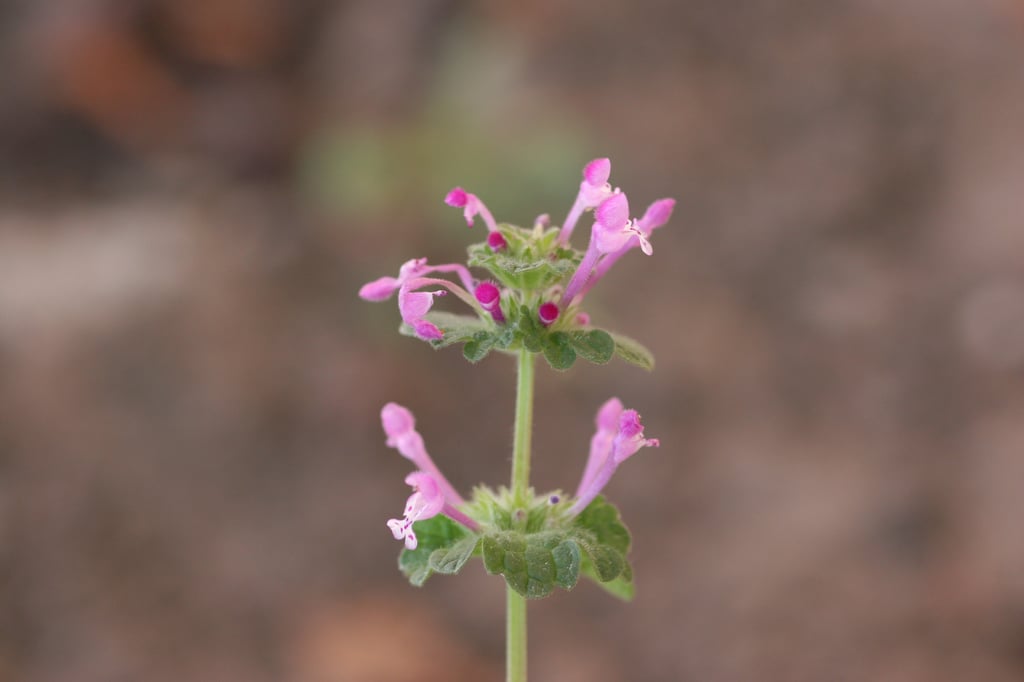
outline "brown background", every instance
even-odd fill
[[[459,488],[507,478],[514,377],[510,359],[491,356],[478,367],[396,334],[396,307],[358,301],[356,288],[414,256],[456,261],[474,233],[440,199],[456,183],[480,194],[501,219],[524,224],[540,212],[565,215],[587,159],[607,154],[636,211],[661,195],[679,199],[674,221],[656,235],[654,258],[625,258],[588,301],[595,320],[646,341],[660,361],[652,375],[620,363],[538,375],[535,481],[540,488],[572,487],[584,462],[594,409],[612,394],[639,409],[663,448],[641,452],[608,488],[634,531],[638,599],[627,607],[588,585],[531,606],[531,672],[536,681],[1010,681],[1024,679],[1024,11],[1020,0],[528,2],[206,0],[6,1],[0,14],[0,679],[33,682],[148,680],[423,682],[502,679],[503,586],[474,563],[458,578],[438,577],[417,591],[393,567],[398,548],[383,525],[405,503],[407,463],[385,447],[376,414],[388,399],[411,406],[434,457]]]

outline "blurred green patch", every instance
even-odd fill
[[[319,208],[346,219],[351,229],[389,217],[412,215],[447,224],[456,219],[442,200],[447,191],[457,184],[480,196],[500,221],[528,225],[539,213],[550,212],[556,224],[570,207],[584,163],[603,151],[590,142],[585,125],[523,88],[517,75],[517,48],[468,31],[456,30],[428,79],[418,114],[402,122],[324,128],[311,136],[301,157],[300,182],[307,196]]]

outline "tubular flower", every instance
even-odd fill
[[[364,285],[359,292],[361,298],[371,301],[382,301],[388,299],[397,291],[399,308],[403,321],[412,327],[418,337],[428,340],[435,340],[443,338],[443,333],[437,326],[425,319],[425,315],[432,308],[434,297],[446,295],[445,288],[472,307],[477,308],[477,303],[467,289],[473,290],[475,281],[466,267],[460,264],[427,265],[425,258],[411,259],[401,266],[398,278],[382,277]],[[455,273],[466,288],[447,280],[425,276],[433,273]],[[430,285],[443,287],[444,289],[426,292],[417,290]]]
[[[489,232],[496,232],[498,228],[493,216],[484,204],[476,195],[467,192],[460,187],[454,187],[446,196],[444,201],[447,205],[458,208],[463,208],[463,213],[468,226],[473,226],[473,217],[479,214],[484,220]]]
[[[474,294],[477,300],[481,305],[491,316],[496,323],[504,324],[506,320],[501,308],[501,291],[497,285],[491,282],[483,282],[475,288]]]
[[[585,210],[597,207],[605,200],[620,190],[612,188],[608,181],[610,176],[611,166],[609,158],[599,158],[591,161],[583,168],[583,177],[578,194],[571,209],[565,220],[559,233],[558,242],[563,246],[567,245],[577,222]]]
[[[433,478],[428,474],[421,472],[413,472],[406,477],[405,482],[412,487],[414,491],[407,501],[403,519],[388,519],[387,526],[392,532],[395,539],[404,540],[407,549],[414,550],[418,545],[418,541],[412,527],[415,521],[432,518],[440,513],[444,507],[445,500]]]
[[[403,519],[390,519],[387,524],[396,539],[404,539],[407,549],[416,549],[417,539],[411,527],[416,520],[428,519],[441,513],[475,531],[479,528],[477,523],[456,508],[465,502],[439,470],[427,452],[422,437],[415,429],[415,416],[406,408],[393,402],[385,405],[381,412],[382,427],[387,437],[386,444],[396,449],[416,466],[418,471],[409,474],[404,481],[415,489],[407,502]]]
[[[649,237],[654,228],[663,225],[670,215],[675,202],[671,199],[658,200],[649,207],[643,219],[630,221],[628,199],[625,193],[619,192],[608,198],[597,208],[588,249],[566,288],[561,299],[561,306],[566,307],[578,296],[587,292],[622,254],[638,245],[645,255],[653,255]]]
[[[597,430],[592,439],[589,457],[576,494],[576,500],[569,510],[571,516],[577,515],[585,509],[607,484],[617,467],[643,447],[657,447],[661,444],[658,439],[648,439],[644,437],[639,415],[634,409],[624,410],[620,401],[614,398],[604,404],[599,411],[596,420]]]
[[[359,296],[365,300],[376,302],[387,300],[409,280],[433,273],[455,273],[466,289],[472,289],[475,283],[473,278],[466,267],[456,263],[431,266],[427,264],[427,258],[416,258],[406,262],[401,266],[398,278],[385,276],[364,285],[360,288]]]
[[[415,417],[409,409],[391,401],[381,409],[381,423],[386,436],[386,445],[398,450],[401,455],[412,462],[416,468],[429,474],[433,477],[444,496],[453,505],[461,505],[464,501],[439,470],[427,451],[422,437],[415,429]]]
[[[651,203],[645,212],[644,216],[635,222],[635,226],[639,231],[644,239],[649,240],[654,230],[666,224],[671,217],[676,201],[670,198],[664,198]],[[580,293],[584,294],[598,281],[604,276],[614,263],[626,253],[636,247],[643,245],[639,237],[629,239],[625,245],[617,251],[605,255],[598,263],[592,275],[582,289]]]

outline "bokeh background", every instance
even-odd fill
[[[5,0],[0,18],[0,679],[30,682],[165,680],[344,682],[500,680],[503,672],[503,585],[474,562],[459,578],[437,577],[417,591],[394,568],[398,548],[383,524],[405,504],[407,463],[384,445],[377,411],[389,399],[412,407],[431,451],[459,488],[508,477],[514,363],[494,356],[471,368],[459,356],[398,336],[395,305],[359,302],[355,290],[414,256],[456,261],[481,236],[440,200],[457,183],[481,195],[501,220],[523,224],[545,211],[559,221],[572,201],[584,162],[605,155],[638,212],[655,197],[677,197],[675,220],[656,235],[654,258],[626,258],[587,300],[595,320],[643,340],[659,358],[653,374],[619,363],[539,372],[534,480],[539,488],[573,487],[583,464],[595,408],[613,394],[641,411],[661,450],[646,450],[623,467],[609,489],[634,532],[638,598],[626,606],[587,584],[530,606],[532,678],[565,681],[1019,681],[1024,676],[1024,4],[1018,0],[677,1],[621,3],[574,0],[474,3],[445,0]]]

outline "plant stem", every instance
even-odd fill
[[[512,473],[512,491],[516,505],[525,506],[529,503],[528,495],[530,464],[530,450],[533,414],[534,372],[534,354],[524,348],[519,351],[518,364],[517,398],[516,400]]]
[[[527,682],[527,657],[526,598],[516,592],[510,587],[506,586],[507,592],[507,641],[506,664],[506,682]]]
[[[533,415],[534,371],[534,355],[524,348],[519,351],[514,434],[512,476],[512,491],[516,506],[521,508],[528,506],[530,451]],[[507,682],[527,682],[527,642],[526,599],[507,585],[507,617],[506,660]]]

